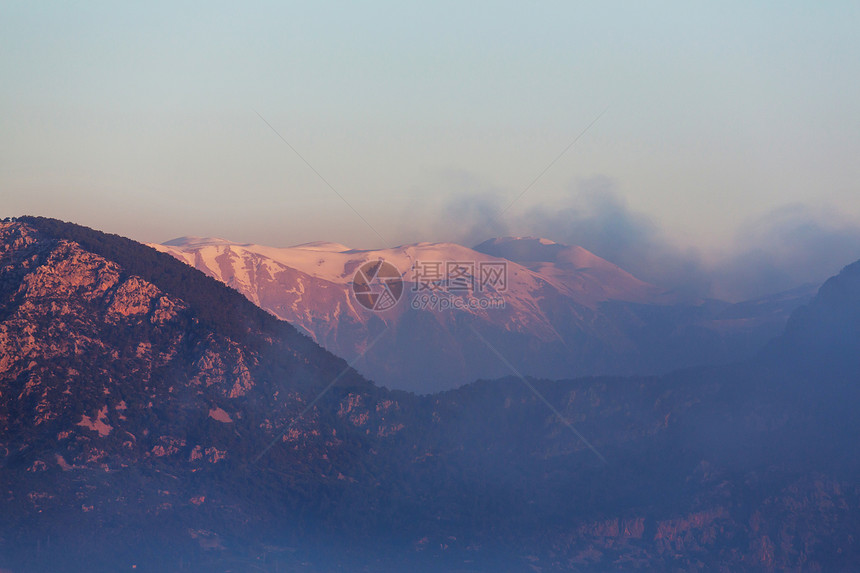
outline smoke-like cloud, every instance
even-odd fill
[[[644,280],[670,288],[684,295],[697,296],[710,290],[709,278],[703,270],[699,255],[693,251],[680,248],[672,244],[650,217],[632,210],[607,177],[598,177],[582,181],[565,199],[565,204],[553,207],[536,207],[523,214],[517,226],[526,228],[529,234],[544,235],[558,242],[579,245],[618,265]]]
[[[806,283],[819,283],[838,272],[842,267],[860,258],[860,227],[841,220],[837,213],[803,204],[793,204],[776,209],[765,216],[745,224],[738,230],[734,254],[710,270],[715,279],[716,294],[728,298],[740,298],[787,290]]]
[[[509,218],[503,216],[502,198],[507,196],[505,190],[487,184],[467,171],[459,170],[450,170],[440,173],[437,181],[433,182],[436,187],[446,189],[447,195],[440,204],[428,204],[428,197],[433,197],[432,193],[414,193],[415,202],[411,208],[409,217],[404,218],[405,224],[399,231],[399,235],[405,238],[405,242],[415,242],[417,232],[423,239],[442,242],[454,242],[467,246],[472,246],[489,238],[509,235],[513,232]]]
[[[800,204],[781,207],[765,216],[741,225],[732,244],[719,256],[705,257],[697,251],[674,244],[648,215],[632,210],[609,178],[597,177],[579,182],[561,201],[549,206],[538,206],[516,214],[504,211],[511,196],[499,190],[478,185],[465,174],[459,174],[459,187],[472,189],[457,193],[439,208],[429,230],[433,240],[451,241],[470,246],[492,237],[508,235],[545,237],[562,243],[579,245],[620,266],[642,279],[691,297],[716,297],[728,300],[743,300],[791,289],[806,284],[819,283],[860,257],[860,226],[846,222],[823,209]]]

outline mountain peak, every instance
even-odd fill
[[[473,250],[520,263],[549,262],[559,262],[559,255],[563,252],[587,253],[593,257],[598,258],[580,247],[561,244],[546,238],[530,237],[513,237],[509,236],[487,240],[475,246]]]
[[[494,243],[495,244],[534,242],[545,245],[551,245],[558,244],[557,242],[547,238],[531,236],[503,236],[490,239],[480,244]]]
[[[856,372],[860,365],[860,272],[860,260],[843,268],[839,274],[827,280],[809,304],[798,309],[791,316],[782,336],[773,342],[768,352],[775,352],[780,360],[794,364],[799,361],[818,368],[826,364],[835,371],[848,372],[852,378],[856,378]]]
[[[488,240],[475,246],[473,250],[529,266],[538,263],[552,263],[557,265],[575,269],[592,268],[625,272],[616,265],[579,246],[562,244],[546,238],[528,237],[502,237]]]
[[[342,244],[334,242],[320,241],[313,241],[315,242],[302,243],[289,248],[296,249],[326,252],[344,252],[353,250],[352,248]],[[168,245],[168,242],[163,244]]]
[[[166,246],[170,246],[192,248],[213,245],[233,245],[234,243],[225,239],[217,237],[182,236],[161,243]]]

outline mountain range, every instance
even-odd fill
[[[860,560],[860,484],[858,357],[860,353],[860,260],[826,282],[810,302],[793,312],[782,333],[749,359],[730,365],[690,368],[663,375],[546,380],[516,374],[427,395],[379,387],[285,321],[278,320],[239,293],[173,257],[127,239],[51,219],[22,217],[0,224],[0,494],[0,568],[11,571],[527,571],[701,570],[712,571],[852,571]]]
[[[292,324],[333,353],[350,359],[358,357],[355,367],[371,380],[388,387],[428,393],[455,388],[479,378],[495,378],[511,373],[486,346],[485,339],[527,375],[551,378],[594,375],[663,374],[675,369],[708,364],[724,364],[750,357],[781,331],[791,311],[812,298],[813,286],[738,304],[686,298],[647,283],[581,247],[559,244],[546,239],[506,237],[487,241],[471,249],[454,243],[422,243],[381,250],[355,250],[339,244],[319,242],[284,248],[234,243],[223,239],[184,237],[151,247],[170,254],[236,290],[263,309]],[[383,259],[398,269],[405,284],[401,301],[380,313],[360,306],[351,290],[354,274],[363,264]],[[481,269],[502,268],[504,285],[483,285]],[[464,284],[449,283],[450,270],[465,268]]]

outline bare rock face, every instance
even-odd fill
[[[49,476],[68,473],[78,476],[72,493],[54,483],[33,490],[23,482],[9,494],[21,513],[58,511],[71,493],[91,515],[103,515],[135,500],[133,496],[119,502],[102,483],[93,482],[86,472],[95,470],[108,480],[128,467],[158,469],[169,463],[172,472],[194,471],[233,459],[243,464],[294,419],[317,380],[330,380],[343,365],[285,325],[274,325],[300,346],[287,346],[274,334],[242,329],[241,343],[209,326],[202,326],[199,314],[187,302],[74,241],[50,236],[25,222],[0,223],[0,464],[10,469],[25,463],[30,470]],[[243,432],[263,427],[255,443],[236,447],[235,435],[217,426],[240,425]],[[298,437],[319,436],[312,414],[293,425]],[[332,362],[318,374],[301,350],[302,346]],[[255,420],[243,412],[250,394],[264,404]],[[175,504],[184,484],[170,490],[163,503]],[[271,369],[272,356],[276,356],[278,379],[269,372],[261,374],[261,362]],[[267,382],[260,388],[261,375]]]
[[[47,240],[31,227],[18,223],[0,225],[0,243],[7,247],[2,254],[3,269],[15,269],[16,281],[4,280],[2,292],[4,314],[0,326],[0,375],[4,381],[3,393],[17,398],[18,408],[4,401],[3,434],[25,431],[39,436],[39,441],[54,441],[54,453],[43,462],[48,465],[69,464],[79,467],[109,467],[105,448],[117,441],[125,442],[121,464],[144,456],[148,447],[138,442],[134,422],[147,414],[153,398],[173,390],[152,373],[174,361],[183,350],[189,318],[187,304],[168,296],[138,276],[124,276],[119,265],[82,249],[77,243],[65,240]],[[35,416],[30,418],[24,405],[32,405]],[[126,385],[133,394],[117,391]],[[126,384],[115,383],[121,375]],[[154,337],[156,328],[162,336]]]

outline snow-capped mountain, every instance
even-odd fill
[[[154,246],[238,290],[257,305],[296,326],[330,351],[352,361],[358,370],[380,384],[422,392],[452,388],[473,380],[510,374],[509,367],[496,357],[498,351],[521,373],[556,378],[587,374],[621,374],[666,371],[673,368],[732,359],[756,346],[783,323],[781,317],[751,335],[747,324],[739,331],[713,321],[726,304],[680,303],[673,296],[580,247],[559,244],[545,239],[509,237],[487,241],[472,249],[452,243],[421,243],[380,250],[357,250],[337,243],[315,242],[285,248],[236,243],[217,238],[185,237]],[[402,276],[402,298],[387,311],[365,309],[352,291],[354,276],[365,263],[381,260],[393,265]]]
[[[542,277],[581,302],[593,304],[611,300],[645,303],[668,304],[677,302],[672,295],[655,286],[640,280],[616,265],[579,246],[564,245],[545,238],[504,237],[488,240],[474,247],[475,251],[518,263]]]

